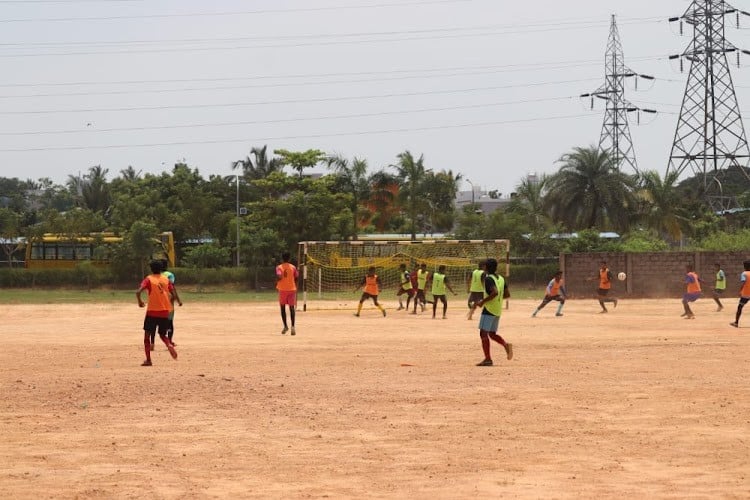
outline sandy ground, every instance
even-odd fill
[[[554,303],[533,320],[529,314],[537,302],[513,300],[502,318],[501,333],[514,344],[515,358],[507,362],[501,347],[493,343],[494,368],[474,367],[482,357],[475,321],[465,320],[462,297],[453,300],[447,321],[395,311],[391,301],[386,319],[369,304],[358,319],[351,310],[299,312],[296,337],[281,334],[276,304],[184,305],[177,311],[175,340],[180,357],[174,362],[161,344],[154,354],[154,367],[142,367],[142,314],[136,304],[98,305],[3,306],[0,360],[0,498],[500,498],[750,498],[750,310],[746,328],[730,328],[735,301],[719,314],[706,298],[696,303],[696,320],[682,320],[679,300],[626,300],[605,316],[593,300],[568,302],[563,317],[554,317]]]

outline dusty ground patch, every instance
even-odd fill
[[[2,307],[0,498],[231,498],[361,497],[400,498],[528,497],[747,498],[750,492],[750,316],[744,329],[729,328],[735,302],[718,314],[707,299],[696,303],[697,320],[681,320],[679,300],[623,300],[617,309],[601,316],[594,301],[571,301],[557,319],[552,304],[535,319],[529,317],[537,301],[514,301],[504,315],[500,332],[515,345],[515,360],[505,362],[502,349],[493,344],[495,368],[474,367],[482,357],[475,321],[467,321],[456,298],[446,320],[402,314],[390,307],[386,318],[367,306],[359,319],[349,310],[298,313],[297,337],[280,336],[280,321],[275,304],[186,305],[176,313],[177,362],[159,345],[151,368],[142,368],[142,314],[135,304],[111,305],[6,306]]]

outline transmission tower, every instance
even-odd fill
[[[599,150],[608,152],[616,168],[628,167],[637,174],[638,170],[635,152],[631,138],[628,117],[628,113],[639,112],[656,112],[637,107],[625,99],[625,84],[626,78],[635,78],[637,87],[637,78],[654,79],[650,76],[637,74],[625,66],[623,50],[616,22],[616,16],[612,14],[610,30],[605,57],[605,84],[594,92],[580,95],[583,97],[591,97],[592,110],[594,106],[594,97],[605,101],[605,114],[599,142]]]
[[[725,39],[725,17],[729,14],[737,14],[739,25],[739,11],[722,0],[694,0],[682,17],[670,18],[670,22],[679,21],[682,33],[683,22],[693,27],[693,40],[682,54],[670,56],[670,59],[680,59],[681,68],[683,59],[690,61],[690,68],[667,170],[667,174],[673,171],[680,175],[687,170],[702,178],[702,189],[711,208],[715,210],[725,210],[734,207],[734,197],[725,196],[722,190],[722,179],[733,169],[741,170],[743,178],[747,178],[746,168],[750,153],[730,71],[727,53],[737,53],[738,64],[741,51]]]

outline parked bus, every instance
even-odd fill
[[[47,233],[43,235],[41,239],[36,238],[26,242],[25,268],[71,268],[82,262],[89,261],[98,266],[107,266],[110,262],[112,247],[122,243],[123,237],[109,232],[103,232],[74,237]],[[167,259],[172,268],[175,264],[175,250],[173,232],[161,232],[154,240],[154,257]]]

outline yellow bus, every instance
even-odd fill
[[[25,263],[25,268],[71,268],[85,261],[89,261],[98,266],[107,266],[110,262],[112,247],[122,243],[123,237],[110,232],[102,232],[100,233],[91,233],[84,236],[69,236],[49,233],[45,233],[41,238],[34,238],[26,242]],[[171,268],[175,265],[175,250],[173,232],[161,232],[154,240],[154,258],[167,258]]]

